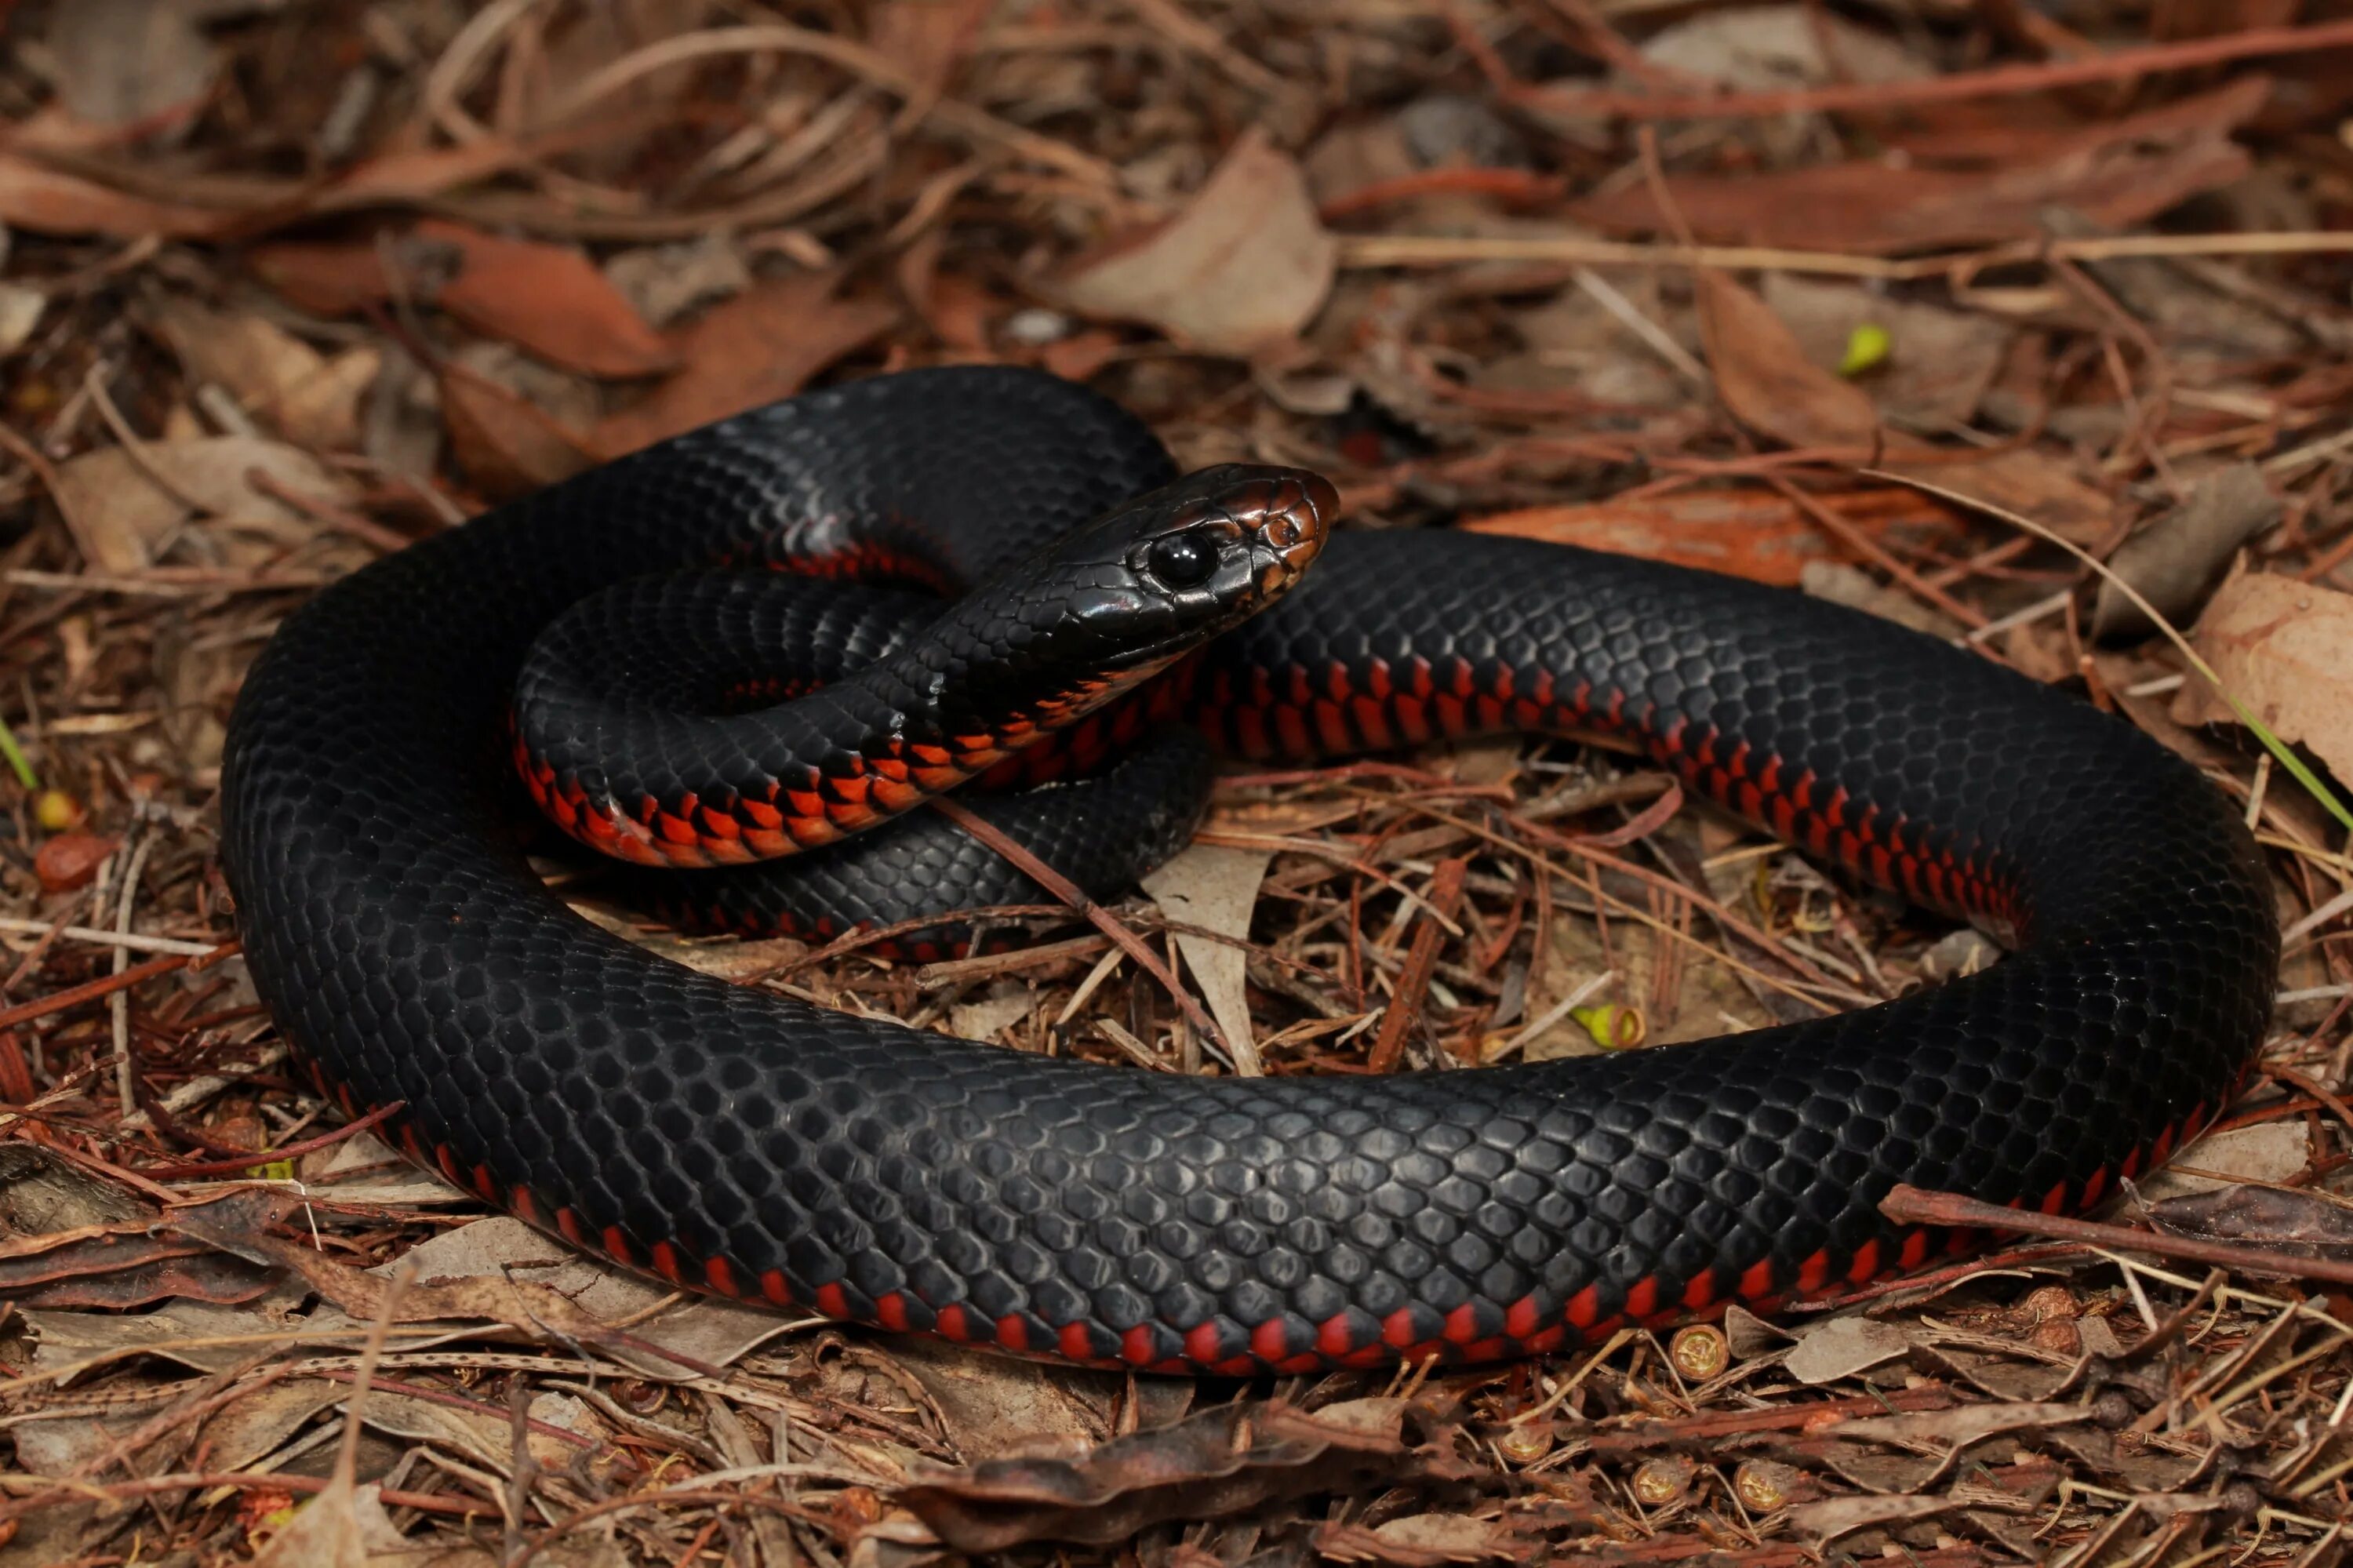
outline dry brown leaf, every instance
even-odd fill
[[[603,264],[605,275],[649,324],[664,328],[690,312],[733,296],[753,285],[753,276],[734,244],[725,236],[711,235],[693,241],[633,248],[610,256]]]
[[[1819,1546],[1869,1526],[1898,1523],[1933,1516],[1959,1506],[1951,1500],[1941,1497],[1890,1496],[1863,1496],[1832,1498],[1790,1507],[1784,1516],[1791,1531],[1801,1539]]]
[[[154,311],[155,325],[194,378],[218,384],[236,397],[244,409],[275,424],[292,441],[316,447],[342,450],[356,443],[359,403],[382,366],[381,351],[370,345],[356,346],[331,358],[260,315],[216,311],[185,298],[162,300]]]
[[[1967,423],[2000,370],[2014,327],[1991,314],[1957,311],[1878,291],[1855,283],[1809,278],[1776,271],[1761,281],[1762,299],[1789,330],[1808,361],[1827,374],[1838,374],[1857,328],[1870,325],[1887,334],[1886,359],[1853,382],[1886,418],[1926,428]]]
[[[1504,1522],[1453,1514],[1417,1514],[1391,1520],[1370,1529],[1353,1523],[1331,1522],[1317,1527],[1314,1543],[1320,1555],[1336,1562],[1376,1564],[1383,1568],[1447,1568],[1451,1565],[1515,1562],[1537,1552],[1540,1543],[1515,1537]]]
[[[2156,1206],[2148,1216],[2160,1230],[2216,1240],[2240,1242],[2303,1257],[2353,1263],[2353,1209],[2331,1193],[2273,1186],[2231,1184],[2210,1192],[2175,1199]],[[2281,1270],[2265,1267],[2260,1271],[2276,1276]]]
[[[1190,346],[1245,356],[1292,339],[1311,321],[1332,286],[1337,245],[1324,228],[1297,164],[1254,128],[1241,136],[1186,208],[1171,221],[1075,264],[1062,284],[1061,296],[1070,308],[1092,316],[1146,322]]]
[[[538,153],[492,137],[452,147],[415,148],[386,154],[356,164],[315,196],[308,206],[319,212],[351,211],[379,206],[418,203],[531,161]]]
[[[592,440],[571,430],[523,397],[488,378],[453,365],[445,366],[438,379],[442,412],[455,460],[471,481],[492,499],[509,499],[569,477],[608,457]]]
[[[279,1529],[253,1560],[253,1568],[385,1568],[412,1562],[415,1554],[383,1507],[375,1482],[355,1488],[348,1476],[338,1473],[324,1489],[298,1506],[291,1518]]]
[[[879,298],[835,298],[838,274],[803,274],[762,283],[716,306],[671,337],[683,368],[634,408],[601,422],[599,442],[609,453],[624,452],[794,394],[813,376],[886,331],[899,319],[899,307]]]
[[[118,845],[114,837],[71,831],[52,836],[44,842],[35,857],[34,869],[44,891],[53,894],[87,886],[94,877],[98,867]]]
[[[1354,1400],[1306,1414],[1284,1404],[1229,1404],[1167,1427],[1113,1439],[1070,1456],[995,1458],[961,1469],[920,1463],[899,1497],[945,1542],[965,1552],[992,1552],[1032,1541],[1115,1542],[1153,1522],[1171,1519],[1200,1521],[1255,1508],[1269,1500],[1325,1490],[1359,1489],[1418,1472],[1447,1473],[1454,1467],[1440,1435],[1429,1431],[1429,1418],[1400,1399]]]
[[[213,48],[196,25],[193,8],[180,0],[76,0],[52,10],[47,37],[58,97],[68,113],[81,125],[151,130],[163,122],[190,119],[208,91],[217,68]]]
[[[295,447],[261,438],[224,436],[142,446],[136,452],[119,447],[104,448],[72,459],[58,471],[57,499],[86,563],[98,571],[132,574],[152,566],[153,549],[178,525],[200,514],[261,530],[280,546],[310,538],[315,526],[301,511],[251,485],[248,476],[258,470],[281,489],[335,505],[350,501],[352,482]],[[254,558],[260,551],[223,539],[224,555],[233,561]]]
[[[1983,453],[1955,453],[1880,428],[1876,407],[1862,388],[1808,360],[1796,336],[1761,298],[1720,272],[1701,273],[1698,292],[1703,334],[1720,397],[1742,423],[1797,448],[1879,449],[1878,465],[1890,471],[1915,475],[1994,505],[2034,518],[2073,541],[2091,544],[2105,535],[2113,510],[2105,496],[2077,481],[2058,460],[2024,447]]]
[[[1808,1327],[1788,1353],[1784,1366],[1790,1375],[1805,1384],[1818,1384],[1844,1379],[1908,1352],[1912,1340],[1897,1325],[1869,1318],[1852,1316],[1831,1319]]]
[[[2179,624],[2190,619],[2241,546],[2278,521],[2283,508],[2254,463],[2242,461],[2201,479],[2181,506],[2159,517],[2125,542],[2109,559],[2110,567],[2166,619]],[[2102,577],[2093,620],[2094,635],[2105,641],[2129,641],[2156,630],[2153,623],[2113,579]]]
[[[9,282],[0,282],[0,355],[11,354],[25,344],[37,324],[47,307],[47,295],[40,290]]]
[[[1270,852],[1196,843],[1178,853],[1141,881],[1167,918],[1246,941],[1258,893],[1271,858]],[[1235,945],[1180,932],[1175,940],[1233,1052],[1238,1071],[1251,1076],[1264,1072],[1256,1049],[1245,990],[1246,951]]]
[[[1881,82],[1918,79],[1933,74],[1933,68],[1887,37],[1828,12],[1817,13],[1802,6],[1764,5],[1706,12],[1670,25],[1642,43],[1641,55],[1655,67],[1735,90],[1767,90],[1836,81]]]
[[[2247,154],[2222,134],[2202,132],[2173,138],[2179,145],[2155,151],[2134,145],[2105,145],[1989,173],[1913,167],[1892,162],[1860,162],[1670,180],[1668,188],[1683,217],[1701,239],[1841,253],[1880,255],[2015,240],[2038,235],[2042,212],[2056,206],[2075,208],[2105,226],[2122,228],[2143,222],[2196,194],[2242,179],[2250,166]],[[1651,190],[1638,182],[1570,206],[1568,217],[1616,233],[1647,233],[1665,227]]]
[[[2311,1133],[2301,1120],[2280,1120],[2209,1132],[2178,1152],[2168,1165],[2137,1184],[2142,1200],[2153,1202],[2214,1191],[2232,1181],[2283,1183],[2303,1172],[2311,1156]]]
[[[570,248],[506,238],[438,218],[418,224],[413,238],[417,245],[450,248],[457,253],[458,270],[438,291],[435,302],[461,323],[566,369],[605,377],[631,377],[659,374],[677,366],[677,355],[585,254]]]
[[[317,315],[342,316],[390,299],[396,288],[385,264],[385,252],[370,243],[282,242],[252,247],[246,254],[246,264],[254,275],[295,306]]]
[[[2089,546],[2104,541],[2114,524],[2114,505],[2108,495],[2083,482],[2063,460],[2031,447],[2017,447],[1976,455],[1935,450],[1917,441],[1893,441],[1880,465],[1891,472],[1910,475],[1996,507],[2034,519],[2072,542]]]
[[[236,213],[145,199],[47,166],[23,155],[0,151],[0,222],[35,232],[69,236],[102,235],[129,239],[147,238],[203,238],[223,233],[239,219]]]
[[[871,46],[903,71],[921,97],[935,96],[945,89],[995,8],[995,0],[887,0],[874,8],[868,26]]]
[[[1741,421],[1793,447],[1870,447],[1880,423],[1870,397],[1853,385],[1809,363],[1790,330],[1761,298],[1721,272],[1699,273],[1697,295],[1707,356],[1724,403]]]
[[[1037,999],[1025,986],[1008,980],[991,990],[993,993],[977,1001],[957,1004],[950,1009],[950,1032],[960,1038],[992,1044],[1002,1030],[1026,1018],[1035,1008]]]
[[[2214,595],[2194,630],[2193,643],[2219,677],[2222,688],[2282,740],[2305,745],[2341,778],[2353,779],[2353,595],[2269,573],[2248,572],[2228,580]],[[2175,721],[2189,725],[2235,722],[2233,710],[2204,681],[2193,678],[2184,685],[2172,708]]]
[[[1541,539],[1727,573],[1778,586],[1797,587],[1806,564],[1840,555],[1833,540],[1799,505],[1775,492],[1750,488],[1680,492],[1653,498],[1535,507],[1481,518],[1463,525],[1466,531]],[[1873,537],[1899,536],[1908,543],[1924,543],[1952,531],[1951,514],[1911,491],[1883,487],[1819,497],[1818,503]]]

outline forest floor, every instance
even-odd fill
[[[2328,791],[2353,769],[2353,14],[2326,0],[1717,5],[1709,0],[0,0],[0,1564],[916,1564],[951,1558],[1146,1565],[1888,1563],[2317,1568],[2345,1556],[2353,1469],[2353,823]],[[1294,462],[1332,477],[1355,527],[1470,524],[1714,567],[1892,617],[2127,716],[2242,802],[2274,870],[2287,953],[2262,1064],[2213,1131],[2073,1233],[2023,1213],[1975,1259],[1897,1281],[1821,1281],[1795,1312],[1613,1335],[1536,1362],[1219,1382],[1067,1370],[684,1296],[565,1249],[406,1161],[311,1092],[247,979],[217,852],[223,727],[251,658],[313,588],[504,500],[723,413],[907,365],[1033,365],[1090,384],[1152,421],[1181,460]],[[1694,801],[1644,759],[1545,739],[1429,748],[1389,766],[1227,777],[1198,845],[1109,916],[1181,974],[1187,1006],[1099,929],[1037,917],[1038,941],[979,958],[892,965],[850,944],[688,939],[596,909],[682,963],[1008,1046],[1173,1070],[1364,1071],[1647,1049],[1887,999],[1993,959],[1988,941],[1862,889]],[[2284,747],[2277,759],[2216,694],[2207,667]]]

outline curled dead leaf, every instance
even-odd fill
[[[1794,503],[1777,493],[1755,488],[1682,492],[1651,498],[1535,507],[1484,517],[1463,525],[1467,531],[1536,538],[1727,573],[1778,586],[1797,587],[1808,562],[1831,558],[1838,553],[1824,529]],[[1951,513],[1906,489],[1881,487],[1816,498],[1819,503],[1873,537],[1922,545],[1953,533]]]
[[[890,329],[901,315],[896,304],[871,296],[837,297],[839,273],[806,273],[757,284],[714,306],[673,334],[670,341],[682,368],[635,406],[601,422],[598,444],[616,455],[796,393],[815,375]]]
[[[1383,1568],[1447,1568],[1451,1565],[1518,1562],[1535,1555],[1541,1544],[1516,1536],[1506,1521],[1453,1514],[1428,1513],[1394,1519],[1369,1529],[1354,1523],[1332,1522],[1318,1526],[1314,1538],[1314,1548],[1324,1558],[1341,1563],[1378,1564]]]
[[[1215,931],[1234,940],[1226,942],[1179,931],[1176,944],[1237,1059],[1237,1070],[1253,1075],[1263,1071],[1258,1057],[1244,987],[1247,953],[1234,943],[1246,940],[1259,889],[1271,858],[1270,852],[1196,843],[1143,878],[1143,885],[1170,920]]]
[[[331,358],[260,315],[216,311],[188,299],[174,297],[157,303],[154,324],[193,377],[222,386],[248,411],[271,422],[297,443],[329,449],[345,448],[356,442],[359,404],[381,366],[381,352],[371,346],[356,346]]]
[[[2242,461],[2202,479],[2181,506],[2163,514],[2125,542],[2109,559],[2111,568],[2166,618],[2178,623],[2191,616],[2241,546],[2279,520],[2282,508],[2255,464]],[[2130,641],[2156,630],[2147,615],[2111,579],[2102,578],[2093,617],[2094,636],[2107,641]]]
[[[1092,316],[1145,322],[1206,351],[1248,355],[1294,337],[1319,310],[1334,278],[1337,246],[1322,224],[1298,165],[1255,127],[1238,141],[1183,212],[1158,228],[1074,265],[1061,284],[1062,300],[1072,309]]]
[[[441,408],[455,459],[470,478],[491,499],[506,499],[544,487],[594,465],[607,456],[590,440],[564,426],[527,399],[488,378],[449,364],[438,377]]]
[[[1807,1328],[1783,1363],[1791,1376],[1807,1384],[1820,1384],[1850,1377],[1904,1354],[1911,1349],[1911,1340],[1902,1328],[1878,1319],[1852,1316],[1828,1319]]]
[[[2284,1188],[2236,1184],[2208,1192],[2171,1200],[2156,1206],[2149,1215],[2161,1230],[2209,1239],[2240,1242],[2299,1256],[2340,1260],[2353,1259],[2353,1212],[2327,1195]]]
[[[147,238],[197,238],[215,237],[231,228],[241,216],[236,212],[142,198],[52,167],[22,154],[0,151],[0,222],[31,231],[66,236],[102,235],[129,240]]]
[[[670,346],[647,324],[621,292],[579,249],[503,238],[438,218],[418,225],[409,244],[448,248],[457,253],[457,270],[438,290],[435,302],[457,320],[484,334],[502,339],[559,367],[604,377],[632,377],[661,373],[679,363]]]
[[[2228,580],[2210,601],[2194,631],[2193,645],[2216,673],[2222,688],[2283,741],[2304,744],[2342,779],[2353,779],[2353,595],[2271,573],[2248,572]],[[2188,725],[2235,722],[2236,715],[2219,693],[2194,675],[2182,688],[2171,713],[2177,722]]]
[[[1795,335],[1761,298],[1719,271],[1699,273],[1698,302],[1708,361],[1725,406],[1743,422],[1794,447],[1870,447],[1878,436],[1879,418],[1870,397],[1856,386],[1808,362]]]
[[[1113,1542],[1159,1520],[1218,1519],[1284,1498],[1377,1486],[1410,1475],[1450,1475],[1455,1468],[1444,1427],[1406,1400],[1360,1399],[1309,1414],[1282,1404],[1222,1405],[1164,1428],[1114,1439],[1071,1455],[994,1458],[963,1469],[921,1464],[899,1498],[944,1542],[964,1552],[993,1552],[1033,1541]]]
[[[246,253],[246,265],[253,275],[297,307],[325,317],[350,314],[393,296],[396,282],[385,263],[385,252],[374,244],[353,243],[283,242],[255,246]]]
[[[2178,1152],[2169,1163],[2137,1184],[2141,1199],[2149,1203],[2210,1192],[2236,1181],[2284,1183],[2303,1173],[2311,1157],[2311,1133],[2302,1120],[2276,1120],[2208,1132]]]
[[[51,894],[69,891],[90,885],[99,866],[117,846],[118,841],[113,837],[83,832],[63,832],[47,839],[36,853],[34,870],[44,890]]]

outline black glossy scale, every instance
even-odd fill
[[[225,857],[257,986],[292,1043],[349,1104],[407,1103],[403,1131],[450,1170],[563,1233],[693,1284],[1032,1352],[1231,1371],[1415,1355],[1510,1355],[1739,1295],[1759,1301],[1912,1260],[1937,1242],[1891,1226],[1874,1205],[1899,1181],[2003,1202],[2071,1204],[2163,1151],[2221,1106],[2261,1042],[2278,951],[2264,868],[2236,813],[2190,768],[2121,723],[1967,654],[1855,612],[1725,578],[1567,548],[1439,532],[1343,535],[1289,598],[1216,646],[1194,679],[1220,739],[1346,738],[1459,710],[1466,726],[1613,716],[1696,785],[1841,857],[1939,900],[2001,907],[2025,934],[2021,950],[1985,973],[1861,1012],[1687,1045],[1482,1071],[1383,1077],[1191,1078],[1018,1055],[823,1011],[685,971],[575,918],[504,841],[497,736],[526,641],[566,605],[624,577],[756,553],[766,535],[909,518],[966,549],[1002,520],[1077,522],[1164,478],[1167,461],[1140,425],[1080,388],[1006,368],[903,374],[801,397],[620,461],[386,558],[319,595],[274,639],[239,697],[224,769]]]
[[[594,728],[625,734],[633,713],[660,712],[677,727],[695,715],[731,715],[832,683],[923,635],[941,615],[937,596],[787,574],[700,571],[634,579],[579,600],[536,638],[517,685],[518,730],[528,736],[595,714]],[[618,868],[596,884],[630,905],[692,931],[826,938],[957,911],[1052,900],[1029,875],[939,813],[919,810],[843,840],[776,861],[696,871]],[[1067,755],[1057,761],[1078,775],[1015,794],[968,789],[961,799],[977,815],[1064,874],[1096,902],[1114,900],[1188,842],[1208,800],[1215,761],[1196,728],[1141,726],[1098,769]],[[972,933],[969,923],[948,923],[903,932],[886,948],[926,961],[963,948]]]

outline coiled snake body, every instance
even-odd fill
[[[607,465],[380,561],[320,594],[275,637],[239,696],[224,769],[225,858],[255,983],[290,1041],[347,1107],[404,1103],[395,1124],[410,1151],[536,1224],[683,1285],[1024,1352],[1153,1369],[1233,1372],[1535,1352],[1740,1298],[1760,1308],[1918,1262],[1954,1238],[1896,1227],[1876,1207],[1898,1181],[2052,1210],[2088,1203],[2211,1120],[2251,1061],[2267,1018],[2278,945],[2263,867],[2234,811],[2186,763],[2089,706],[1905,630],[1814,600],[1701,573],[1535,543],[1434,532],[1340,535],[1281,601],[1218,638],[1183,676],[1211,738],[1249,757],[1308,755],[1502,728],[1617,730],[1697,789],[1823,858],[1936,907],[2006,916],[2021,946],[1988,971],[1867,1010],[1694,1044],[1477,1071],[1382,1076],[1190,1077],[1030,1057],[827,1011],[690,972],[588,925],[543,887],[513,845],[499,762],[516,673],[534,636],[568,607],[627,577],[797,548],[944,552],[959,583],[1080,524],[1170,478],[1166,454],[1133,419],[1083,390],[1021,371],[913,372],[801,397]]]

